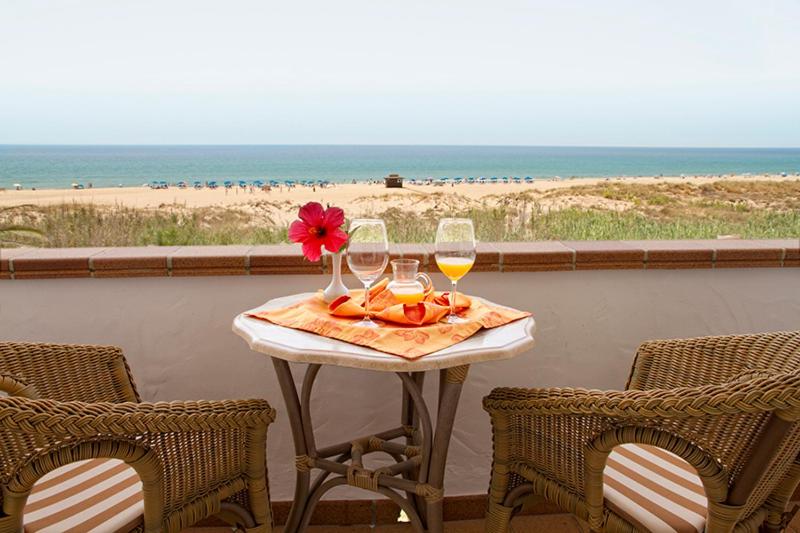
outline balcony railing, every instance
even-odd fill
[[[634,269],[706,269],[711,268],[800,267],[800,239],[746,240],[720,240],[634,241],[562,241],[498,243],[479,243],[474,272],[521,272]],[[230,246],[212,246],[38,249],[24,248],[0,249],[0,279],[181,276],[318,274],[328,273],[330,266],[325,256],[319,263],[310,263],[304,259],[298,245],[274,245],[254,246],[234,245]],[[424,244],[397,244],[392,247],[392,256],[420,259],[423,268],[432,266],[433,246]]]

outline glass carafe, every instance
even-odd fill
[[[415,304],[423,300],[426,293],[432,288],[432,280],[426,273],[418,273],[419,261],[414,259],[397,259],[390,262],[393,270],[393,280],[389,283],[387,288],[390,290],[398,301],[404,304]]]

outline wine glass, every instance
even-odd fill
[[[389,255],[388,237],[384,222],[379,219],[354,219],[349,225],[349,237],[347,251],[347,263],[353,274],[365,285],[365,317],[354,325],[364,327],[379,327],[371,320],[369,304],[369,288],[383,273],[388,263]]]
[[[457,283],[473,266],[476,255],[476,245],[472,220],[461,218],[446,218],[440,220],[436,234],[435,255],[437,265],[441,271],[452,282],[452,290],[449,298],[450,304],[450,314],[444,319],[449,323],[454,324],[468,322],[456,314]]]

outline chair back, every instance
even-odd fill
[[[726,504],[735,507],[744,506],[743,518],[766,504],[771,497],[783,500],[792,495],[800,480],[800,407],[788,407],[782,410],[776,410],[768,414],[752,440],[748,453],[743,459],[737,473],[732,478]],[[800,369],[786,374],[776,374],[769,378],[755,378],[754,382],[762,382],[762,393],[765,397],[786,395],[786,404],[794,403],[796,406],[800,401]],[[786,502],[781,502],[776,507],[783,507]]]
[[[130,370],[120,348],[109,346],[0,342],[0,373],[33,389],[36,397],[61,401],[106,402],[120,403],[140,401]]]
[[[39,343],[0,342],[0,390],[4,395],[32,399],[44,399],[61,401],[102,402],[136,402],[141,401],[122,352],[118,347],[85,345],[62,345]],[[0,429],[0,485],[6,483],[12,471],[18,467],[20,462],[44,445],[40,437],[22,433],[9,427]],[[26,411],[18,399],[0,397],[0,416],[23,419],[34,415],[34,411]]]
[[[758,408],[755,398],[785,397],[788,403],[798,401],[794,396],[800,388],[800,331],[648,341],[642,344],[638,350],[628,383],[628,389],[646,390],[723,385],[731,392],[725,402],[730,408],[716,415],[673,421],[673,430],[713,455],[725,470],[729,481],[726,504],[743,510],[743,518],[767,503],[789,497],[800,479],[800,463],[796,461],[800,450],[800,412],[793,408],[771,411]]]

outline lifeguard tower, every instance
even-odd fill
[[[384,178],[385,182],[385,188],[403,188],[403,177],[396,174],[390,174]]]

